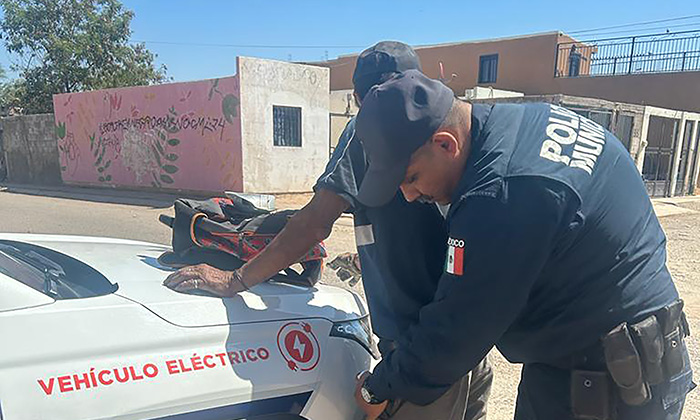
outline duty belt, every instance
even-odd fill
[[[633,324],[624,322],[615,327],[592,346],[549,364],[553,366],[572,371],[571,394],[574,415],[581,418],[598,419],[610,419],[614,401],[612,389],[616,387],[621,401],[628,405],[635,406],[643,405],[652,398],[650,386],[664,382],[680,374],[686,366],[685,350],[682,339],[690,334],[688,322],[683,311],[683,300],[677,300],[651,315]]]
[[[683,306],[683,300],[678,300],[634,324],[623,323],[614,328],[590,346],[564,357],[542,363],[562,369],[568,370],[579,369],[587,369],[591,370],[606,369],[606,352],[604,348],[607,337],[620,334],[619,330],[625,329],[630,336],[632,344],[641,358],[651,358],[652,363],[644,363],[644,369],[650,372],[653,384],[660,383],[656,358],[660,352],[662,359],[665,352],[665,341],[673,351],[680,343],[680,339],[690,335],[690,330],[685,314],[682,310]],[[608,341],[608,347],[612,344]]]

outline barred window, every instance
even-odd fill
[[[273,132],[274,146],[302,147],[301,134],[301,107],[273,106]]]
[[[479,68],[478,83],[495,83],[497,80],[498,54],[488,55],[480,56]]]

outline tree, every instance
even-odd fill
[[[130,24],[134,15],[132,11],[126,10],[118,0],[0,0],[5,15],[0,22],[0,31],[8,51],[17,55],[20,62],[14,65],[12,69],[19,72],[21,86],[15,86],[14,92],[25,113],[52,112],[52,94],[107,88],[161,83],[167,80],[165,66],[156,67],[154,63],[155,56],[142,44],[130,44]]]
[[[0,65],[0,116],[7,116],[13,108],[17,105],[17,99],[18,91],[20,88],[20,82],[17,80],[7,81],[7,74],[5,68]],[[0,161],[0,180],[2,177],[2,164]],[[2,160],[2,149],[0,146],[0,160]]]
[[[16,79],[0,84],[0,116],[14,115],[23,113],[23,100],[26,96],[26,92],[25,90],[26,86],[23,79]]]

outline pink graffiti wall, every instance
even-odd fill
[[[239,99],[239,78],[235,76],[224,78],[192,82],[125,88],[57,95],[53,97],[56,129],[63,182],[68,184],[95,185],[205,191],[242,190],[242,168]]]

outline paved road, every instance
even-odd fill
[[[141,240],[155,243],[170,244],[170,229],[158,222],[158,215],[164,213],[172,214],[172,209],[145,205],[130,205],[101,202],[84,201],[77,199],[46,197],[5,192],[0,192],[0,232],[27,233],[43,233],[100,236]]]
[[[179,195],[71,187],[38,187],[14,186],[4,187],[0,184],[0,232],[27,233],[42,233],[99,236],[139,240],[156,243],[170,244],[170,229],[158,222],[158,215],[163,214],[175,215],[171,204]],[[277,197],[278,208],[300,208],[310,199],[311,194],[285,194]],[[335,226],[344,231],[352,226],[352,219],[342,217]],[[347,244],[343,240],[343,249],[346,245],[354,246],[354,241],[352,237]]]

